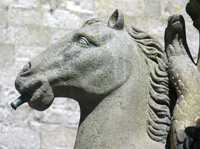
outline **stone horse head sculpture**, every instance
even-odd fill
[[[80,106],[81,115],[75,147],[79,149],[94,148],[122,148],[135,148],[150,149],[165,148],[171,122],[171,103],[169,95],[170,90],[168,86],[169,82],[166,63],[165,65],[165,54],[160,44],[146,33],[125,24],[123,14],[117,9],[111,16],[108,21],[104,21],[97,19],[92,19],[86,22],[81,28],[66,36],[45,51],[40,55],[26,64],[16,79],[16,89],[22,94],[27,96],[30,100],[28,103],[32,108],[42,111],[50,107],[55,97],[67,97],[72,98],[78,102]]]

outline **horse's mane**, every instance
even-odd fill
[[[162,47],[158,42],[158,41],[153,38],[146,33],[134,27],[128,27],[127,25],[127,30],[130,36],[134,39],[145,56],[146,61],[150,72],[150,86],[149,90],[150,98],[148,102],[149,109],[148,110],[147,130],[149,137],[158,142],[161,142],[166,143],[166,142],[170,128],[171,120],[171,113],[170,109],[171,105],[169,95],[170,90],[169,87],[169,82],[167,70],[167,66],[165,62],[165,55],[164,51]]]
[[[166,56],[162,47],[158,41],[150,36],[146,33],[134,27],[126,26],[126,28],[129,34],[136,42],[143,53],[145,55],[147,64],[150,72],[150,76],[149,79],[150,83],[149,92],[150,98],[148,102],[149,109],[148,110],[147,131],[150,138],[158,142],[161,142],[165,144],[169,133],[171,122],[171,115],[176,97],[175,98],[176,95],[171,96],[170,93],[174,94],[169,84],[170,84],[167,71],[168,67],[166,64]],[[85,22],[83,26],[87,24],[90,25],[94,23],[102,22],[100,21],[102,20],[92,19],[86,22]]]

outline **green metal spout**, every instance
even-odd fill
[[[26,97],[28,96],[22,95],[21,96],[17,98],[17,99],[12,102],[10,103],[12,104],[10,104],[13,109],[16,110],[17,108],[18,107],[26,102],[27,102],[30,100]]]

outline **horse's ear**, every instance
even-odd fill
[[[108,26],[115,29],[120,30],[122,30],[124,27],[124,17],[121,11],[117,9],[116,9],[112,15],[110,17],[108,22]]]

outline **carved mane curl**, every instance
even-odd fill
[[[149,69],[150,75],[149,79],[150,83],[149,92],[150,98],[148,102],[149,109],[148,110],[147,131],[150,138],[156,141],[161,142],[165,144],[167,139],[170,128],[171,120],[170,106],[169,89],[169,82],[167,70],[167,66],[165,62],[165,56],[164,51],[162,47],[158,42],[158,41],[153,38],[146,33],[134,27],[127,27],[127,30],[130,36],[134,39],[145,56],[146,61]]]

